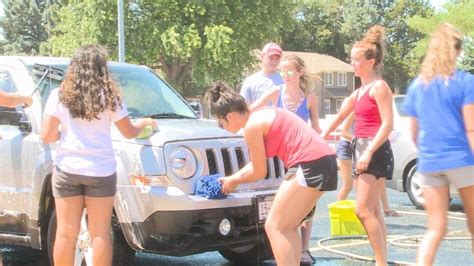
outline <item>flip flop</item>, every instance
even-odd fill
[[[396,211],[392,210],[385,210],[383,211],[385,215],[385,216],[392,217],[400,217],[400,213],[399,215]]]
[[[303,250],[302,253],[308,255],[311,260],[311,262],[307,261],[302,262],[301,260],[300,265],[311,265],[315,263],[316,261],[316,259],[314,258],[309,250]]]

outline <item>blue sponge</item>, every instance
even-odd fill
[[[196,181],[195,193],[196,195],[207,198],[208,199],[222,199],[226,197],[226,196],[221,190],[221,185],[218,179],[219,178],[223,176],[220,174],[215,174],[213,175],[209,175],[203,176]]]

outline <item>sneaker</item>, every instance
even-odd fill
[[[306,250],[302,251],[300,263],[302,265],[310,265],[314,263],[315,263],[315,259],[311,254],[309,250]]]

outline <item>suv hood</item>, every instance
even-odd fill
[[[230,133],[218,127],[217,122],[213,120],[195,119],[156,119],[158,126],[157,125],[158,130],[154,132],[150,138],[146,139],[134,139],[136,138],[128,139],[124,138],[118,130],[114,126],[112,132],[112,137],[113,141],[127,142],[134,143],[138,143],[146,145],[161,146],[168,142],[190,140],[224,138],[242,138],[242,136]]]

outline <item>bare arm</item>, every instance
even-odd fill
[[[143,130],[145,126],[149,125],[153,127],[155,127],[157,122],[150,118],[147,118],[141,119],[134,123],[132,123],[128,115],[125,117],[115,122],[115,124],[118,129],[122,135],[126,138],[133,138],[138,136]]]
[[[347,101],[347,104],[343,105],[333,121],[332,121],[327,129],[322,133],[322,137],[324,138],[333,132],[348,116],[351,112],[353,112],[356,100],[357,95],[357,91],[354,91],[349,97]]]
[[[264,142],[264,134],[265,126],[270,120],[273,121],[274,117],[270,117],[266,114],[250,118],[245,127],[244,132],[246,142],[249,149],[251,161],[243,168],[232,175],[227,177],[221,178],[220,181],[222,185],[222,189],[223,193],[227,194],[233,191],[239,184],[252,182],[264,178],[267,173],[267,161]]]
[[[352,125],[354,121],[355,117],[355,113],[353,112],[351,112],[347,118],[344,121],[341,128],[341,136],[349,140],[351,140],[353,139],[353,135],[351,132]]]
[[[56,117],[48,115],[45,115],[42,122],[41,135],[41,140],[46,144],[48,144],[56,141],[60,139],[60,132],[59,130],[60,120]]]
[[[307,96],[307,99],[309,107],[310,115],[311,127],[319,134],[323,133],[322,132],[319,125],[318,103],[318,99],[316,95],[317,94],[311,93]]]
[[[273,106],[276,106],[279,93],[280,93],[280,86],[276,86],[262,94],[263,95],[254,102],[254,103],[249,106],[249,111],[252,112],[261,107],[267,106],[270,101]]]
[[[9,107],[9,108],[13,108],[17,106],[22,105],[26,107],[31,106],[32,102],[32,98],[30,96],[20,95],[21,94],[8,93],[0,91],[0,106]]]
[[[468,104],[463,107],[463,115],[467,136],[468,140],[472,151],[474,152],[474,104]]]

